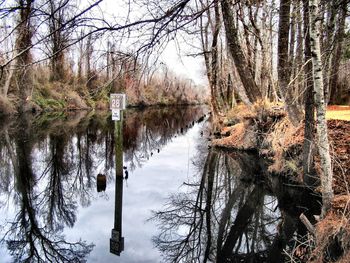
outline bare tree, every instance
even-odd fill
[[[262,98],[261,92],[257,85],[255,81],[254,75],[251,68],[247,60],[244,55],[243,50],[239,41],[238,34],[239,34],[237,26],[236,26],[231,4],[228,0],[221,1],[221,6],[225,28],[227,42],[228,48],[232,57],[241,80],[244,88],[249,99],[252,103],[257,101]]]
[[[290,16],[291,0],[281,0],[280,3],[279,19],[278,52],[278,72],[279,86],[282,94],[284,98],[285,106],[289,117],[293,125],[297,126],[301,120],[302,112],[297,104],[297,99],[293,98],[293,93],[292,86],[289,85],[290,81],[291,71],[290,61],[288,53],[288,48],[290,28]]]
[[[203,55],[205,63],[207,76],[210,88],[211,96],[210,95],[212,109],[215,115],[219,115],[219,108],[217,100],[217,94],[219,75],[219,70],[218,66],[219,60],[219,52],[218,41],[221,24],[221,19],[219,11],[219,4],[218,2],[214,4],[214,14],[211,13],[211,9],[207,10],[206,24],[204,24],[203,17],[200,18],[201,42],[203,51]],[[203,7],[208,5],[209,3],[205,3],[202,1],[200,1],[202,6]],[[211,44],[209,44],[210,40],[210,31],[212,34],[212,39]],[[214,21],[212,21],[212,16],[214,16]]]
[[[305,77],[304,87],[305,85],[305,100],[304,104],[305,112],[305,125],[304,132],[303,155],[303,173],[304,177],[303,179],[306,185],[311,186],[315,184],[316,177],[316,173],[314,167],[315,138],[314,137],[315,119],[314,115],[315,111],[313,85],[312,65],[311,58],[310,33],[309,28],[309,0],[303,0],[304,24],[304,35],[305,39],[304,43],[305,55],[304,61],[305,65],[304,73]]]
[[[331,207],[331,202],[333,195],[332,181],[333,175],[329,147],[326,116],[326,104],[325,100],[322,67],[320,44],[320,29],[319,8],[319,0],[310,0],[309,2],[310,18],[310,37],[312,58],[315,99],[316,113],[318,143],[318,147],[321,163],[321,169],[322,171],[320,175],[322,191],[322,200],[323,204],[322,209],[322,216],[325,216]]]
[[[60,80],[64,80],[66,76],[65,55],[65,50],[64,50],[68,43],[68,35],[70,32],[64,27],[69,11],[72,7],[69,3],[71,1],[65,0],[61,0],[57,1],[49,1],[49,42],[51,50],[51,62],[51,80],[55,81]]]
[[[18,0],[17,3],[20,9],[19,14],[17,29],[16,50],[17,57],[16,58],[16,65],[17,71],[15,76],[17,84],[17,90],[22,103],[20,103],[20,111],[27,111],[28,104],[31,99],[31,95],[33,87],[33,80],[32,71],[29,65],[32,59],[30,48],[29,48],[32,44],[32,24],[33,0]]]

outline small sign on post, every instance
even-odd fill
[[[126,94],[110,94],[110,109],[113,110],[122,110],[126,109]]]
[[[112,120],[115,121],[120,121],[120,110],[118,109],[112,109]]]
[[[112,112],[112,120],[115,121],[120,121],[121,119],[121,115],[120,111],[126,109],[126,94],[110,94],[110,108]]]

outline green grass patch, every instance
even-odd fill
[[[57,99],[59,100],[49,98],[45,98],[41,96],[35,96],[34,98],[34,102],[38,105],[45,111],[52,111],[63,110],[66,108],[67,104],[63,99]]]

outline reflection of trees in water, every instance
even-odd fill
[[[58,116],[35,119],[22,117],[18,122],[10,122],[0,128],[0,207],[13,206],[17,209],[12,221],[0,230],[4,235],[1,242],[6,244],[15,261],[39,261],[44,262],[51,261],[70,261],[81,262],[91,251],[94,246],[83,241],[69,243],[61,233],[66,226],[73,227],[76,220],[78,202],[83,206],[90,205],[93,194],[96,190],[96,177],[99,172],[107,175],[107,181],[113,182],[114,168],[114,126],[108,115],[79,115]],[[203,110],[198,108],[172,110],[155,110],[128,113],[124,127],[124,148],[130,161],[135,162],[135,157],[142,158],[136,162],[140,166],[145,160],[140,156],[146,156],[165,145],[182,127],[185,131]]]
[[[42,262],[82,262],[93,248],[93,244],[88,244],[84,241],[68,242],[62,233],[65,226],[72,227],[76,221],[77,199],[84,205],[89,205],[94,187],[94,172],[98,163],[102,162],[105,153],[93,135],[95,125],[91,125],[90,117],[84,118],[78,117],[78,121],[75,119],[59,120],[59,126],[55,121],[49,127],[46,122],[43,130],[37,120],[23,118],[22,125],[26,122],[25,127],[17,126],[19,132],[12,132],[8,129],[0,131],[2,136],[0,151],[1,155],[8,156],[6,160],[6,168],[1,168],[1,178],[8,183],[1,188],[1,200],[10,200],[12,191],[14,195],[14,200],[8,202],[15,205],[17,211],[12,221],[3,227],[4,236],[1,241],[5,244],[15,261]],[[98,162],[93,163],[96,159],[95,156],[99,156]],[[2,171],[13,171],[7,174]]]
[[[47,212],[46,218],[48,226],[53,230],[60,229],[64,225],[71,227],[73,226],[76,220],[76,201],[72,198],[72,194],[69,190],[70,185],[69,183],[70,171],[73,166],[70,159],[66,156],[68,138],[64,135],[59,136],[57,135],[51,135],[49,141],[50,153],[46,168],[45,169],[42,176],[47,178],[48,182],[43,194],[43,198],[42,203],[46,205],[45,211]]]
[[[203,107],[176,107],[172,108],[153,108],[143,111],[128,111],[124,120],[124,139],[123,143],[124,145],[125,159],[130,165],[131,170],[141,166],[156,152],[169,142],[173,137],[178,135],[182,129],[183,133],[187,131],[188,128],[192,127],[196,119],[203,115]]]
[[[73,242],[68,242],[60,232],[61,229],[59,220],[54,223],[58,226],[54,229],[44,223],[45,221],[42,216],[47,205],[43,198],[45,192],[39,192],[36,186],[37,179],[32,167],[32,147],[29,130],[29,125],[26,119],[22,119],[22,127],[15,136],[15,152],[12,148],[8,140],[6,143],[13,155],[11,156],[14,173],[15,189],[15,202],[17,211],[13,221],[9,222],[7,226],[3,237],[0,243],[6,243],[7,247],[15,262],[66,262],[70,261],[75,262],[82,262],[91,251],[94,246],[83,241]],[[51,196],[47,197],[47,201],[54,202],[58,200],[51,197],[61,193],[54,181],[59,180],[60,172],[60,168],[54,165],[52,171],[53,178],[50,190],[54,191]],[[73,214],[65,210],[60,210],[61,214]]]
[[[153,219],[157,222],[161,232],[154,239],[155,244],[168,262],[283,262],[283,250],[297,229],[297,220],[300,210],[290,214],[288,210],[295,210],[295,202],[287,208],[282,202],[283,196],[289,195],[287,190],[276,193],[277,197],[273,196],[272,191],[270,183],[265,182],[261,175],[264,173],[256,157],[241,153],[233,153],[229,154],[221,153],[210,150],[208,154],[202,154],[206,160],[196,159],[194,165],[201,165],[202,171],[196,181],[185,185],[185,191],[170,197],[164,210],[155,212]],[[282,209],[280,213],[277,207]]]

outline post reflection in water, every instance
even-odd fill
[[[122,211],[123,189],[123,135],[122,131],[123,127],[123,115],[121,112],[121,117],[120,121],[115,121],[115,153],[116,157],[115,158],[116,162],[115,165],[116,169],[115,188],[115,200],[114,223],[114,227],[111,232],[110,245],[110,252],[116,255],[120,256],[120,254],[124,249],[124,237],[122,237]]]
[[[125,180],[130,176],[129,171],[136,175],[146,163],[155,161],[163,154],[166,158],[172,150],[165,146],[181,139],[185,141],[185,136],[204,111],[202,107],[180,108],[152,108],[144,111],[126,110],[123,128],[123,140],[119,140],[116,133],[119,129],[110,120],[108,114],[98,112],[51,114],[39,116],[22,116],[17,119],[0,120],[0,254],[1,262],[86,262],[109,262],[114,256],[110,251],[108,239],[117,240],[118,247],[112,244],[112,250],[124,255],[119,259],[127,262],[139,255],[138,262],[155,262],[159,257],[150,240],[154,226],[146,226],[142,229],[148,231],[148,236],[131,231],[125,224],[122,232],[123,165],[121,153],[124,149],[125,167]],[[166,195],[168,185],[173,187],[174,178],[178,177],[181,167],[176,169],[176,177],[169,173],[159,180],[158,174],[159,168],[148,172],[147,176],[132,181],[132,190],[141,189],[146,194],[140,197],[141,191],[133,192],[133,197],[128,196],[138,208],[128,209],[128,223],[132,225],[137,219],[140,225],[149,215],[144,201],[142,205],[135,199],[149,201],[149,206],[156,204],[162,206],[158,196],[161,191]],[[123,251],[123,233],[127,233],[131,248]],[[180,155],[171,157],[171,165],[186,155],[176,148]],[[105,182],[115,183],[115,192],[107,187]],[[150,183],[147,189],[143,188],[146,183]],[[137,255],[135,253],[135,243],[137,243]],[[179,135],[182,127],[184,136]],[[158,181],[150,182],[151,177]],[[110,229],[113,225],[112,239]],[[105,191],[103,195],[96,192]],[[113,222],[113,206],[115,217]],[[145,169],[151,168],[154,163]],[[161,163],[162,167],[167,163]]]
[[[0,122],[0,254],[1,262],[111,262],[119,254],[119,262],[159,262],[162,253],[165,262],[285,262],[285,251],[290,252],[296,243],[295,236],[305,234],[305,229],[298,219],[301,211],[309,218],[320,212],[311,203],[315,200],[307,195],[307,191],[302,191],[279,178],[270,176],[265,166],[265,161],[255,154],[239,152],[229,153],[208,148],[202,107],[193,108],[151,109],[144,111],[129,110],[124,113],[126,117],[122,122],[112,123],[109,115],[98,113],[45,116],[38,118],[20,116],[18,120]],[[128,191],[123,196],[123,169],[126,181],[132,171]],[[128,212],[124,214],[126,224],[122,225],[122,204]],[[123,233],[130,240],[125,250]],[[106,187],[106,181],[114,185],[116,190]],[[145,221],[150,218],[152,209],[154,221]],[[169,194],[168,202],[164,205],[164,201]],[[102,196],[98,191],[106,191]],[[135,229],[134,225],[143,226]],[[153,242],[149,241],[155,235]]]

